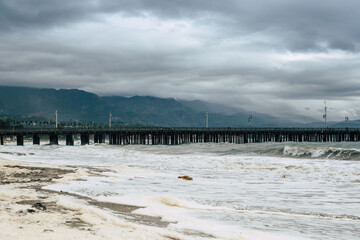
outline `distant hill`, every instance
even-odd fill
[[[53,120],[55,111],[58,110],[60,121],[92,121],[107,124],[110,112],[112,113],[114,125],[115,123],[124,125],[129,124],[153,126],[186,127],[205,127],[205,113],[208,112],[209,116],[209,127],[248,127],[248,115],[253,114],[252,127],[323,127],[323,123],[319,122],[314,122],[309,124],[305,123],[314,119],[303,116],[295,117],[300,120],[296,122],[286,119],[278,118],[271,115],[253,112],[239,111],[233,108],[221,105],[196,100],[194,101],[176,100],[172,98],[165,99],[148,96],[136,96],[128,98],[119,96],[111,96],[101,97],[92,93],[76,89],[43,89],[33,88],[0,86],[0,116],[15,116],[22,118],[37,118]],[[349,126],[360,127],[360,121],[349,123]],[[333,123],[333,126],[343,127],[342,123]]]
[[[75,89],[67,90],[62,89],[58,90],[52,89],[43,89],[19,87],[0,87],[0,113],[10,115],[24,115],[30,117],[39,117],[41,116],[46,118],[53,119],[56,108],[61,115],[61,119],[65,120],[74,119],[82,120],[89,119],[96,121],[100,121],[103,119],[100,116],[107,114],[110,110],[107,102],[95,94]]]

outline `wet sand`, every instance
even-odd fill
[[[178,239],[182,237],[167,232],[165,228],[170,224],[158,218],[134,214],[132,212],[140,207],[96,201],[69,193],[43,190],[43,186],[59,183],[64,183],[75,180],[79,180],[83,177],[101,174],[101,170],[94,168],[62,167],[39,164],[32,164],[22,163],[0,159],[0,239],[4,240],[25,239],[128,239]]]

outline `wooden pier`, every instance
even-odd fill
[[[6,138],[16,139],[17,145],[24,145],[24,139],[32,139],[33,144],[40,144],[40,140],[48,139],[48,144],[59,144],[59,139],[64,139],[67,145],[74,145],[74,136],[78,137],[83,145],[89,144],[91,138],[96,143],[108,143],[112,145],[125,145],[132,144],[155,145],[173,145],[191,143],[204,143],[208,142],[219,143],[233,143],[237,144],[271,142],[325,142],[360,141],[360,134],[359,129],[355,128],[250,128],[158,128],[154,127],[134,128],[77,128],[57,129],[53,128],[43,129],[28,129],[0,130],[0,144],[3,145]]]

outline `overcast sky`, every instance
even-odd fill
[[[322,1],[306,0],[118,0],[0,0],[0,85],[58,88],[77,88],[103,95],[120,95],[125,96],[142,95],[191,100],[197,99],[221,103],[248,110],[277,115],[292,113],[312,116],[321,121],[325,99],[329,108],[329,120],[343,120],[346,115],[351,119],[360,119],[360,0],[326,0]]]

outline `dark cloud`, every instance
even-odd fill
[[[331,0],[325,2],[309,0],[298,1],[280,0],[261,1],[257,0],[194,0],[118,0],[65,0],[61,1],[47,0],[0,0],[0,85],[7,85],[64,88],[79,88],[103,95],[149,95],[213,101],[251,110],[273,113],[300,109],[308,114],[321,106],[324,98],[337,105],[337,109],[349,108],[355,114],[360,113],[354,105],[360,95],[360,57],[359,53],[360,29],[357,23],[360,1],[350,0],[339,1]],[[320,106],[313,106],[307,101],[313,101]]]
[[[279,45],[294,50],[325,50],[329,48],[340,49],[351,51],[359,51],[360,30],[357,23],[358,13],[360,2],[356,0],[346,0],[342,1],[332,0],[324,2],[309,0],[299,1],[277,0],[268,1],[252,0],[226,0],[222,1],[210,0],[187,1],[181,0],[168,1],[160,0],[121,0],[117,1],[107,0],[79,0],[75,1],[69,0],[58,1],[52,0],[30,0],[26,1],[6,0],[0,0],[0,28],[4,30],[32,27],[52,27],[79,21],[96,20],[96,14],[117,13],[140,16],[146,12],[151,13],[160,18],[175,19],[193,19],[199,21],[203,19],[207,22],[215,21],[225,33],[231,35],[237,35],[262,32],[279,38]]]
[[[45,28],[67,24],[73,22],[73,21],[86,20],[87,17],[96,12],[96,6],[89,1],[84,0],[70,1],[39,0],[21,1],[17,0],[0,0],[0,29],[9,31],[12,30],[28,28]]]

